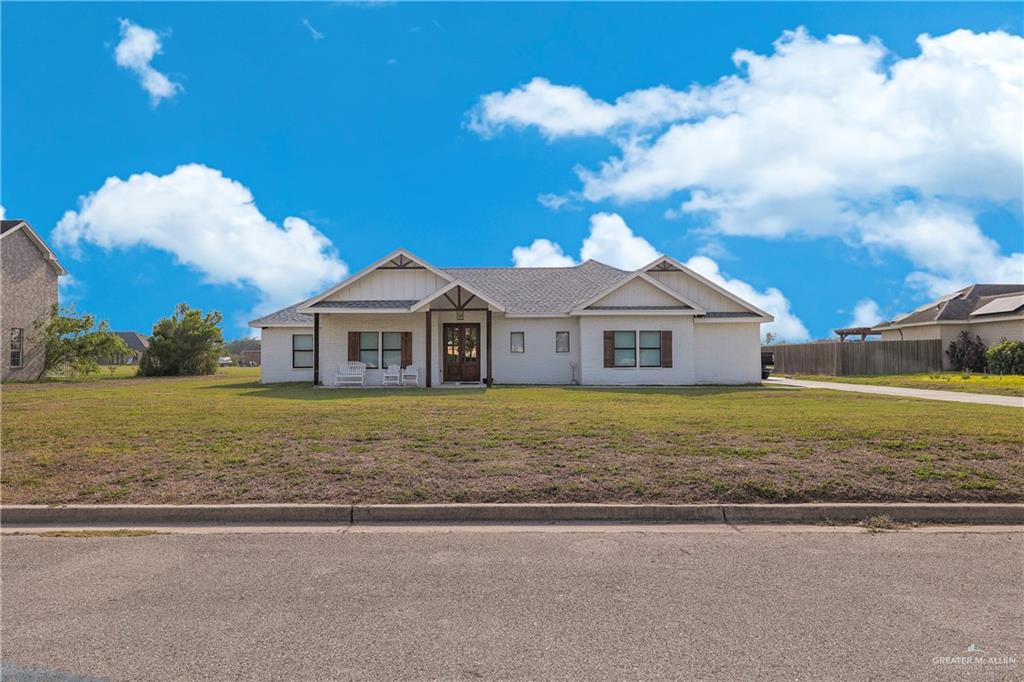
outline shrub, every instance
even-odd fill
[[[950,343],[946,353],[949,357],[953,369],[958,371],[967,370],[974,372],[984,372],[986,364],[985,345],[977,335],[972,339],[970,333],[966,330],[961,332],[957,338]]]
[[[73,376],[87,375],[98,370],[98,359],[129,352],[124,340],[109,332],[107,321],[102,321],[97,325],[94,316],[88,314],[76,315],[73,308],[60,309],[57,305],[52,305],[50,316],[35,325],[35,339],[40,340],[45,350],[43,373],[56,371]]]
[[[1010,341],[1004,338],[1000,342],[995,344],[988,349],[985,354],[989,371],[995,374],[1024,374],[1024,341]]]
[[[149,345],[139,361],[139,374],[143,376],[167,376],[212,374],[216,372],[224,339],[218,326],[222,319],[221,313],[214,311],[204,315],[200,309],[192,309],[186,304],[182,303],[177,306],[173,316],[161,320],[154,326]]]

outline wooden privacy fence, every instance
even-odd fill
[[[762,350],[774,352],[775,374],[812,374],[838,376],[916,373],[942,370],[943,360],[942,341],[936,339],[905,341],[830,342],[765,346]]]

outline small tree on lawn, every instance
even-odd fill
[[[984,372],[986,365],[985,346],[978,335],[973,338],[967,330],[961,332],[957,338],[950,343],[946,353],[949,357],[953,369],[960,371],[968,370],[974,372]]]
[[[145,376],[163,376],[212,374],[216,372],[223,343],[222,334],[218,326],[223,316],[215,310],[204,315],[200,309],[193,309],[181,302],[176,308],[173,316],[161,320],[154,326],[149,346],[140,359],[139,374]]]
[[[124,340],[109,332],[107,321],[102,321],[97,325],[94,316],[88,314],[76,315],[73,308],[60,309],[57,305],[53,305],[50,316],[46,320],[36,324],[34,331],[35,340],[43,344],[45,354],[43,373],[59,368],[73,376],[87,375],[98,370],[98,360],[129,352]]]
[[[1018,341],[1010,341],[1004,338],[1000,342],[990,347],[986,352],[987,367],[990,372],[1001,375],[1012,374],[1019,375],[1024,374],[1024,342]]]

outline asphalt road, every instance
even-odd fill
[[[163,680],[470,679],[801,679],[1024,679],[1024,533],[792,531],[744,532],[665,527],[646,532],[576,528],[536,532],[470,531],[451,529],[278,534],[178,534],[131,538],[2,537],[2,654],[6,679],[48,680],[94,678]]]

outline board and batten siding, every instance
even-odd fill
[[[299,382],[313,382],[313,369],[292,369],[292,334],[313,334],[313,327],[308,327],[282,327],[262,328],[261,333],[261,354],[260,383]]]
[[[448,284],[446,280],[426,269],[388,269],[373,271],[340,291],[330,296],[325,300],[420,300]]]
[[[695,383],[694,368],[694,324],[691,316],[651,315],[588,315],[579,317],[581,383],[588,385],[686,385]],[[672,331],[672,367],[651,367],[605,368],[604,363],[604,335],[605,331]]]
[[[678,306],[682,305],[680,301],[672,296],[658,289],[649,283],[638,278],[628,282],[593,304],[597,306]]]
[[[746,308],[683,272],[679,271],[648,271],[648,275],[687,298],[694,301],[709,311],[722,312],[746,312]]]

